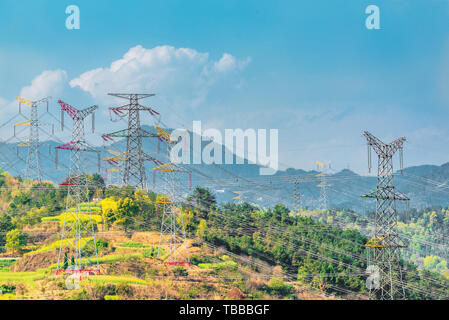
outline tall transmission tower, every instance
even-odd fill
[[[397,150],[400,154],[400,167],[402,172],[403,164],[403,145],[407,138],[402,137],[388,144],[384,143],[370,133],[366,131],[362,134],[366,137],[368,146],[368,164],[369,172],[371,169],[371,149],[374,149],[378,156],[377,188],[362,197],[372,198],[376,199],[376,208],[374,237],[370,239],[366,245],[373,253],[373,263],[378,268],[379,274],[379,285],[372,289],[372,294],[382,300],[405,299],[405,292],[403,284],[402,270],[400,264],[400,248],[404,247],[401,243],[396,229],[397,225],[397,214],[395,200],[406,201],[410,199],[395,189],[393,181],[394,176],[393,171],[393,163],[392,159]]]
[[[162,205],[163,209],[159,246],[157,255],[160,257],[162,250],[162,245],[168,242],[168,259],[165,263],[169,265],[185,265],[190,266],[190,260],[185,228],[184,217],[179,201],[178,190],[181,186],[179,179],[179,173],[187,173],[189,176],[189,188],[191,188],[191,172],[178,167],[172,163],[167,163],[152,169],[154,176],[157,170],[165,173],[165,182],[163,190],[163,196],[157,200],[157,205]],[[173,143],[169,138],[169,133],[158,127],[158,133],[163,140],[167,142],[168,148],[167,148],[169,157]],[[185,249],[185,253],[180,260],[178,253],[178,249],[184,245]]]
[[[110,149],[108,149],[110,156],[102,158],[106,162],[113,167],[107,169],[106,174],[107,172],[107,177],[110,181],[108,182],[112,185],[119,187],[121,186],[121,179],[120,181],[121,176],[120,174],[123,170],[123,163],[130,160],[129,159],[126,155],[128,153],[120,153]]]
[[[294,204],[296,213],[299,214],[301,213],[302,207],[301,199],[300,186],[300,181],[299,179],[295,179],[293,183],[294,184],[293,199]]]
[[[147,137],[160,138],[157,134],[148,131],[141,128],[140,111],[148,111],[153,117],[160,114],[151,108],[139,104],[139,99],[155,96],[152,94],[124,94],[110,93],[109,95],[129,100],[128,104],[118,107],[109,108],[113,113],[120,117],[128,117],[128,128],[120,131],[102,135],[104,141],[113,141],[113,137],[120,138],[126,138],[126,153],[129,160],[125,162],[122,181],[124,185],[129,185],[143,189],[147,189],[147,179],[144,162],[151,161],[160,166],[163,163],[144,153],[142,149],[142,139]]]
[[[25,104],[31,107],[30,119],[21,123],[15,124],[15,127],[20,126],[25,126],[30,127],[29,137],[28,141],[22,143],[17,146],[24,146],[28,147],[28,153],[26,163],[26,170],[25,177],[31,179],[42,181],[42,172],[39,149],[40,145],[39,136],[39,125],[38,106],[43,103],[46,103],[48,111],[48,104],[50,97],[44,98],[40,100],[35,101],[31,101],[20,97],[15,97],[19,102],[19,109],[21,109],[21,103]]]
[[[326,211],[328,210],[329,206],[327,193],[327,189],[328,185],[326,179],[326,166],[324,163],[317,161],[316,163],[320,172],[320,173],[316,175],[316,177],[320,177],[321,181],[319,185],[316,186],[320,188],[319,209]]]
[[[305,179],[299,178],[294,178],[288,179],[290,178],[285,178],[285,181],[288,181],[293,183],[293,209],[296,214],[300,214],[300,213],[302,209],[302,202],[300,188],[300,182],[304,180]]]
[[[58,102],[61,107],[61,113],[65,112],[73,119],[72,134],[72,141],[56,147],[56,159],[58,150],[70,150],[70,166],[68,178],[59,185],[66,186],[68,191],[67,196],[66,208],[61,236],[60,247],[57,268],[57,273],[64,272],[68,263],[67,259],[71,260],[72,265],[70,267],[71,272],[83,272],[92,270],[83,269],[86,265],[85,259],[96,259],[87,264],[96,266],[93,271],[99,273],[98,256],[95,235],[95,227],[92,218],[92,211],[90,206],[89,187],[89,181],[85,169],[85,152],[92,152],[97,153],[98,159],[98,166],[100,166],[100,153],[85,142],[84,120],[90,115],[92,115],[92,124],[94,121],[94,111],[99,107],[95,105],[80,111],[60,100]],[[94,131],[94,125],[92,125],[92,131]]]

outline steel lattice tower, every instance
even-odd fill
[[[167,261],[164,263],[171,265],[186,265],[190,266],[190,260],[188,246],[182,209],[177,206],[176,188],[179,187],[179,181],[177,177],[175,169],[172,171],[167,171],[164,191],[164,195],[158,202],[158,204],[162,205],[163,212],[162,213],[161,228],[159,246],[157,256],[161,257],[161,248],[164,243],[168,244],[168,254]],[[184,258],[180,260],[178,256],[178,249],[184,245],[185,247],[186,253]]]
[[[299,215],[302,209],[302,202],[300,190],[300,182],[303,180],[300,178],[294,178],[288,179],[286,178],[285,180],[293,183],[293,210]]]
[[[62,271],[66,265],[67,255],[69,255],[73,258],[71,268],[72,272],[88,271],[83,268],[87,263],[81,259],[92,257],[92,252],[89,252],[89,244],[94,253],[96,261],[90,264],[96,265],[93,272],[99,272],[98,256],[95,237],[95,233],[90,204],[88,178],[85,169],[85,152],[95,152],[98,156],[98,163],[100,164],[100,155],[98,151],[88,145],[85,140],[84,121],[89,115],[93,115],[98,106],[94,105],[83,110],[79,110],[60,100],[58,102],[61,106],[61,111],[66,113],[73,119],[72,134],[72,140],[55,148],[57,157],[57,150],[70,150],[70,166],[68,178],[59,185],[67,186],[68,191],[67,196],[66,209],[61,238],[57,269],[58,273]]]
[[[302,209],[301,197],[300,188],[300,181],[299,179],[295,179],[293,182],[294,186],[293,196],[293,200],[295,208],[295,211],[298,213],[296,214],[300,214]]]
[[[48,108],[48,104],[50,97],[45,98],[37,101],[32,101],[17,97],[19,104],[23,103],[28,105],[31,107],[30,120],[20,123],[15,126],[30,126],[29,140],[25,144],[28,148],[28,152],[26,164],[26,178],[38,180],[39,182],[42,181],[42,170],[41,166],[39,149],[40,145],[39,136],[39,127],[38,106],[42,103],[46,103]]]
[[[124,185],[129,185],[143,189],[147,189],[147,179],[144,162],[147,161],[152,161],[157,165],[162,164],[158,160],[144,153],[142,149],[142,138],[148,137],[159,138],[157,134],[149,132],[141,128],[140,111],[147,111],[153,116],[160,114],[150,107],[146,107],[139,104],[139,99],[155,96],[152,94],[122,94],[110,93],[109,95],[129,100],[128,104],[119,107],[109,108],[112,112],[121,117],[128,117],[128,127],[127,129],[108,134],[102,136],[105,141],[112,140],[113,137],[127,138],[126,153],[130,161],[126,161],[124,165],[122,181]]]
[[[129,157],[127,157],[127,153],[120,154],[120,153],[109,149],[110,156],[103,158],[103,160],[108,162],[107,163],[112,166],[112,168],[110,168],[106,171],[108,176],[108,179],[110,179],[110,184],[119,187],[121,187],[121,183],[122,181],[120,179],[122,175],[123,167],[123,162],[129,161]]]
[[[153,169],[153,175],[157,171],[165,172],[165,182],[162,197],[157,201],[157,205],[162,205],[163,209],[159,246],[157,255],[160,257],[161,253],[162,244],[168,243],[168,259],[165,263],[169,265],[186,265],[190,266],[190,260],[185,228],[184,217],[178,198],[178,190],[181,186],[179,179],[179,173],[185,173],[189,174],[189,189],[191,186],[191,173],[171,163],[167,163],[159,166]],[[168,133],[160,128],[157,128],[158,133],[162,140],[167,142],[168,157],[170,160],[170,154],[173,143],[170,139]],[[178,254],[178,250],[184,243],[186,252],[185,259],[179,260]]]
[[[400,240],[396,229],[397,221],[396,200],[409,200],[406,196],[395,190],[393,179],[394,178],[392,157],[399,149],[400,155],[401,171],[402,169],[402,156],[403,144],[407,138],[402,137],[388,144],[384,143],[370,133],[366,131],[362,134],[366,137],[368,146],[368,163],[369,171],[371,168],[371,147],[378,154],[378,161],[377,188],[366,195],[361,197],[376,198],[375,232],[374,236],[366,245],[373,253],[373,264],[378,267],[379,275],[379,286],[373,289],[372,292],[375,296],[382,300],[405,299],[405,292],[403,284],[402,270],[400,264],[400,248],[405,246],[400,244]]]
[[[316,176],[321,178],[321,183],[317,186],[320,187],[319,209],[327,211],[328,209],[328,204],[327,189],[328,185],[326,179],[326,168],[324,164],[318,161],[317,160],[317,164],[320,169],[321,166],[321,170],[320,173]]]

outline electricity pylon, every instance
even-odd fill
[[[319,209],[326,211],[328,210],[328,204],[327,189],[328,185],[326,179],[326,166],[324,163],[317,161],[316,163],[320,172],[320,173],[316,175],[316,177],[320,177],[321,181],[319,185],[316,186],[320,188]]]
[[[290,178],[292,179],[285,178],[285,181],[288,181],[293,183],[293,209],[296,214],[300,214],[302,209],[302,202],[300,188],[300,182],[304,180],[300,178]]]
[[[92,218],[92,211],[90,206],[89,187],[88,177],[85,171],[85,152],[97,152],[99,164],[100,164],[100,155],[98,151],[88,145],[85,140],[84,121],[89,115],[93,115],[98,106],[94,105],[83,110],[79,110],[60,100],[58,102],[61,107],[61,112],[66,112],[73,119],[72,134],[72,140],[62,145],[55,147],[57,155],[57,150],[70,150],[70,166],[68,178],[59,185],[68,187],[66,207],[61,237],[57,268],[58,273],[65,271],[69,262],[67,260],[71,258],[70,272],[82,272],[94,272],[99,273],[98,253],[96,244],[94,224]],[[87,271],[84,267],[87,265],[94,265],[93,269]],[[95,261],[87,262],[88,258],[95,258]]]
[[[295,210],[297,214],[300,214],[302,209],[301,197],[300,188],[300,180],[298,179],[296,179],[292,182],[294,183],[293,202],[294,202]]]
[[[148,137],[161,138],[157,135],[141,128],[140,115],[140,111],[148,111],[153,117],[160,114],[150,107],[146,107],[139,104],[139,99],[143,99],[149,97],[154,96],[154,94],[122,94],[110,93],[109,95],[129,100],[128,104],[119,107],[109,108],[114,114],[120,117],[128,117],[128,127],[129,128],[101,136],[106,141],[113,141],[113,137],[120,138],[126,138],[126,151],[129,161],[125,162],[122,179],[123,185],[127,185],[137,187],[143,189],[147,189],[147,180],[144,161],[152,161],[157,165],[163,164],[156,159],[144,153],[142,149],[142,138]]]
[[[168,257],[165,263],[169,265],[185,265],[190,266],[190,260],[185,228],[184,215],[178,201],[178,190],[181,186],[178,175],[180,173],[185,173],[189,174],[189,189],[191,186],[191,173],[171,163],[167,163],[152,169],[154,175],[156,171],[165,172],[165,183],[163,189],[163,194],[157,201],[157,205],[162,205],[163,209],[159,246],[157,256],[160,257],[162,250],[162,244],[168,242]],[[158,128],[158,134],[167,142],[169,155],[174,141],[167,139],[168,133],[160,128]],[[178,253],[178,249],[184,244],[186,252],[184,258],[179,261]],[[166,239],[168,235],[168,240]]]
[[[395,189],[393,181],[394,176],[393,171],[393,164],[392,157],[398,150],[400,154],[400,168],[403,169],[403,144],[407,138],[402,137],[388,144],[384,143],[370,133],[366,131],[362,134],[366,137],[368,146],[368,167],[371,171],[371,149],[374,149],[378,156],[377,188],[362,197],[372,198],[376,199],[376,209],[374,237],[367,242],[366,246],[373,251],[373,263],[378,268],[379,274],[379,285],[372,288],[372,294],[382,300],[405,299],[405,292],[403,284],[402,270],[400,264],[400,248],[404,247],[401,243],[396,229],[397,225],[397,214],[395,200],[406,201],[410,199]]]
[[[38,106],[42,103],[46,103],[48,108],[48,104],[50,97],[44,98],[40,100],[35,101],[31,101],[20,97],[15,97],[19,102],[19,109],[21,108],[20,105],[23,103],[31,107],[30,118],[29,120],[16,124],[15,123],[15,127],[20,126],[25,126],[30,127],[29,138],[27,141],[20,144],[17,146],[24,146],[28,147],[28,152],[26,164],[26,170],[25,177],[29,179],[34,179],[38,181],[42,181],[42,172],[39,149],[40,145],[39,136],[39,127]]]
[[[129,161],[129,158],[125,156],[128,153],[120,153],[110,149],[108,149],[108,153],[109,152],[111,156],[102,158],[105,162],[106,160],[108,164],[112,166],[113,167],[106,170],[110,184],[119,187],[121,186],[120,175],[122,171],[123,167],[123,162]]]

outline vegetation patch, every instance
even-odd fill
[[[137,242],[127,242],[123,243],[120,243],[116,245],[123,247],[138,248],[145,248],[150,246],[146,245],[145,245],[141,243]]]
[[[12,258],[9,258],[5,259],[0,259],[0,268],[3,267],[7,267],[13,265],[18,259],[13,258],[11,259]]]
[[[91,282],[108,284],[112,283],[115,284],[123,283],[134,284],[147,285],[148,283],[146,280],[140,279],[136,277],[129,276],[109,275],[98,275],[96,276],[92,276],[88,278],[85,281]]]

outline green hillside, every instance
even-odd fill
[[[169,247],[165,243],[159,248],[161,221],[161,202],[164,196],[130,188],[106,187],[99,177],[90,177],[95,183],[90,195],[101,201],[82,204],[80,212],[81,222],[91,224],[96,233],[96,247],[90,238],[79,239],[86,256],[82,261],[83,266],[96,265],[95,248],[98,252],[100,274],[83,276],[78,287],[68,288],[65,278],[56,273],[61,233],[66,211],[68,218],[75,208],[65,208],[66,189],[47,183],[23,181],[4,173],[0,176],[0,199],[2,206],[0,213],[1,242],[0,261],[1,299],[368,299],[370,295],[365,283],[367,276],[366,248],[368,224],[346,212],[304,211],[298,214],[281,205],[263,210],[246,203],[238,204],[231,203],[217,204],[214,195],[206,189],[196,188],[185,202],[177,204],[179,221],[184,221],[187,239],[177,250],[178,259],[191,261],[191,266],[167,266]],[[421,260],[405,255],[403,260],[406,294],[409,299],[446,299],[449,295],[449,281],[446,276],[447,266],[440,257]],[[440,215],[435,213],[400,224],[400,229],[414,237],[423,237],[429,241],[434,239],[421,235],[425,221],[437,221]],[[68,258],[64,268],[71,266]]]

